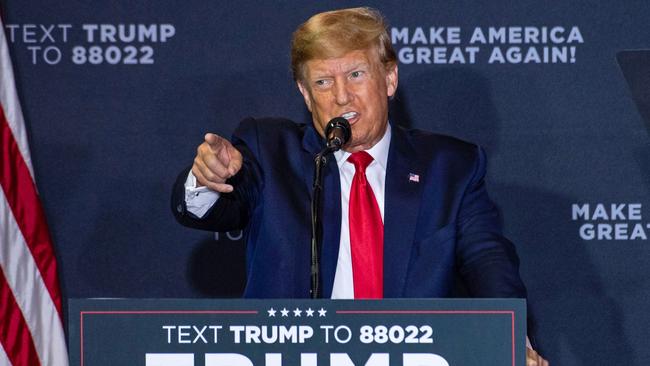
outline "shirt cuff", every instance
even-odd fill
[[[185,190],[185,201],[187,210],[199,218],[202,218],[212,207],[216,203],[220,196],[220,193],[212,190],[204,186],[196,188],[196,178],[190,170],[184,186]]]

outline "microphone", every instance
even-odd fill
[[[332,152],[337,151],[350,140],[351,134],[351,128],[348,120],[342,117],[335,117],[329,121],[325,129],[325,134],[327,149]]]

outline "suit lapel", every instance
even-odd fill
[[[323,171],[322,215],[322,243],[320,259],[321,290],[323,298],[329,298],[331,295],[338,256],[340,241],[341,207],[340,179],[336,160],[333,155],[329,155]],[[306,128],[302,144],[304,150],[302,155],[303,178],[310,195],[310,202],[313,195],[313,181],[315,165],[315,156],[324,146],[323,140],[311,125]],[[310,277],[308,272],[305,277]]]
[[[413,246],[415,231],[420,205],[420,199],[426,175],[426,164],[419,160],[416,152],[405,132],[399,126],[392,124],[392,135],[388,158],[385,188],[384,227],[384,297],[401,297],[404,289],[409,260]]]

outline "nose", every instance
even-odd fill
[[[348,104],[352,99],[352,94],[350,91],[346,81],[341,79],[340,81],[336,82],[333,91],[336,103],[342,106]]]

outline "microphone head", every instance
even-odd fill
[[[325,136],[327,143],[327,147],[334,150],[334,151],[338,150],[350,140],[351,136],[351,128],[348,120],[342,117],[335,117],[328,122],[325,129]]]

